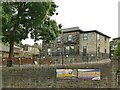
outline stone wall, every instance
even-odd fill
[[[51,66],[53,65],[47,66],[48,65],[40,66],[28,66],[14,67],[6,68],[8,67],[3,67],[2,71],[3,87],[6,88],[111,88],[116,87],[116,83],[115,85],[116,80],[115,73],[111,73],[114,71],[113,67],[115,68],[117,67],[113,66],[111,62],[107,63],[101,64],[72,64],[60,66],[61,65]],[[56,68],[85,68],[100,69],[101,73],[101,80],[99,81],[89,81],[71,80],[65,80],[56,78],[56,71],[55,73]]]

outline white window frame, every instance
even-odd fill
[[[73,36],[72,35],[68,35],[68,41],[72,42],[71,41],[73,40]]]
[[[83,36],[83,40],[88,40],[88,33],[84,33]]]

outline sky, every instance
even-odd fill
[[[54,0],[54,1],[59,7],[58,6],[57,11],[59,14],[52,17],[52,19],[54,19],[56,20],[58,24],[62,24],[63,27],[61,28],[79,27],[82,30],[86,31],[93,30],[97,30],[111,37],[110,41],[111,40],[114,38],[118,37],[118,3],[120,0]],[[33,45],[34,43],[34,41],[30,39],[25,39],[27,40],[23,40],[22,43],[25,44]],[[41,41],[37,41],[37,43],[41,43]]]

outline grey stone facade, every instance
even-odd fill
[[[62,29],[62,34],[57,37],[55,41],[49,43],[45,43],[43,40],[43,55],[45,58],[52,57],[52,62],[55,63],[74,63],[86,61],[92,61],[107,58],[109,58],[109,40],[110,37],[102,33],[97,31],[98,30],[85,31],[81,30],[77,27],[73,27],[73,28]]]
[[[19,66],[9,68],[3,67],[2,70],[2,87],[5,88],[29,88],[55,88],[53,89],[60,88],[117,88],[116,84],[115,86],[116,81],[116,77],[114,72],[113,69],[115,68],[116,64],[109,62],[105,63],[88,64],[77,64],[65,65],[61,66],[63,65],[56,66],[58,65],[50,66],[32,66],[30,65],[18,67]],[[68,68],[68,69],[75,68],[79,69],[82,68],[99,68],[101,72],[99,73],[101,73],[100,77],[101,77],[100,81],[96,81],[90,80],[91,81],[81,80],[71,80],[73,79],[68,80],[60,79],[56,78],[56,69],[61,68],[61,67]],[[108,59],[104,60],[107,61],[107,60]]]
[[[114,52],[117,46],[117,45],[120,41],[120,37],[116,38],[114,38],[110,43],[110,53],[111,57],[114,56]]]

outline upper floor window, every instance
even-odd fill
[[[69,35],[68,37],[68,41],[70,41],[71,42],[73,37],[71,36],[73,35]]]
[[[83,40],[88,40],[88,34],[83,34]]]
[[[29,47],[30,52],[32,49],[32,47]]]
[[[97,39],[100,40],[100,36],[101,35],[97,34]]]
[[[61,37],[59,35],[57,38],[57,43],[60,43],[61,41]]]
[[[51,49],[49,47],[47,50],[47,55],[51,55]]]
[[[107,39],[105,36],[105,41],[106,43]]]
[[[28,51],[28,46],[26,45],[24,45],[23,48],[24,51]]]

